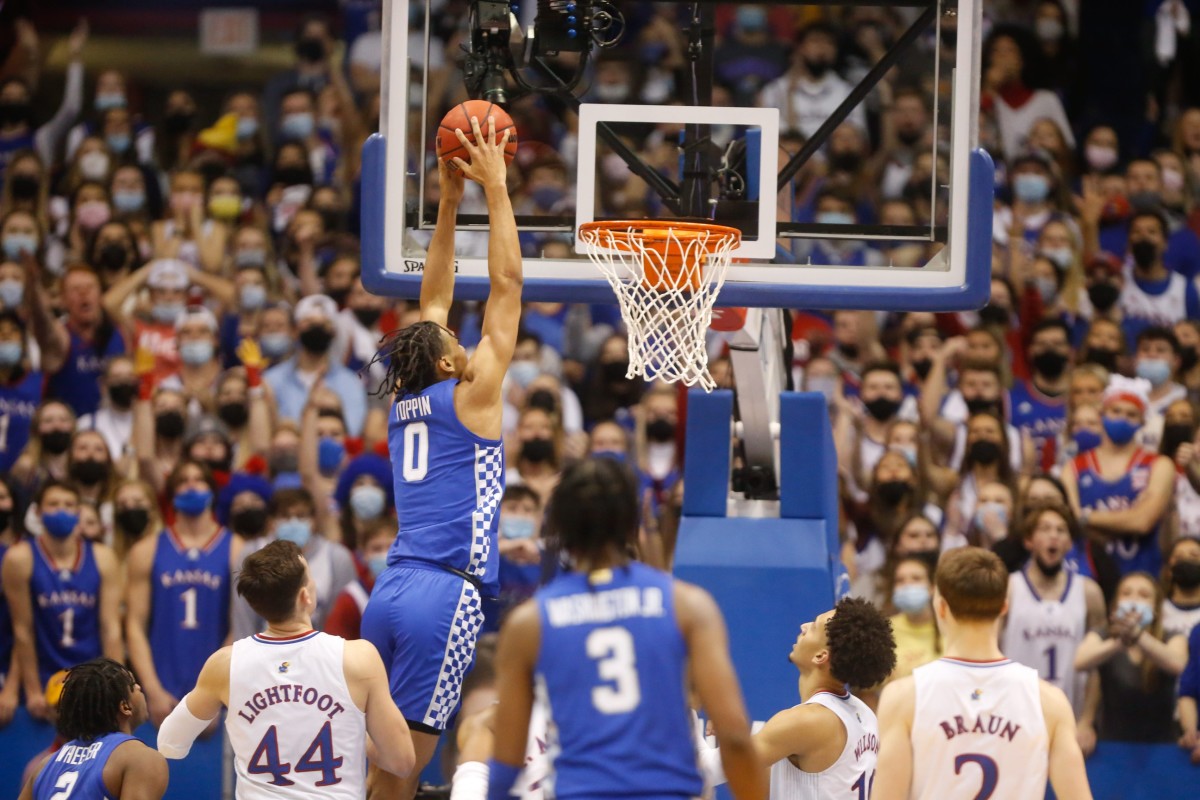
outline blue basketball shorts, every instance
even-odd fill
[[[459,576],[436,568],[400,564],[387,568],[376,582],[362,618],[361,632],[378,650],[388,671],[392,697],[405,718],[415,730],[436,733],[446,730],[453,722],[458,709],[463,679],[473,665],[477,638],[483,623],[482,598],[476,586]]]

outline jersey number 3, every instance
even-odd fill
[[[586,639],[586,651],[589,658],[596,661],[599,677],[605,684],[592,688],[592,700],[595,708],[603,714],[618,714],[630,712],[641,703],[640,684],[637,672],[633,638],[627,629],[622,627],[608,627],[593,630]]]
[[[426,422],[412,422],[405,426],[403,434],[403,450],[402,473],[404,481],[414,482],[423,480],[426,476],[428,468],[428,455],[429,443],[428,428]]]

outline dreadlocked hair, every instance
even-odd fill
[[[636,541],[639,518],[636,480],[629,468],[613,459],[605,458],[588,458],[569,467],[564,471],[548,505],[547,522],[550,537],[556,541],[562,550],[573,556],[599,556],[612,546],[624,554],[628,545]]]
[[[58,707],[57,730],[65,741],[77,740],[88,742],[119,730],[118,723],[121,703],[129,703],[136,682],[131,672],[116,661],[106,658],[97,658],[72,668],[65,679]]]
[[[376,364],[384,364],[385,376],[373,395],[384,399],[393,395],[415,395],[438,381],[437,362],[444,352],[444,343],[441,326],[431,321],[422,321],[385,335],[380,342],[380,347],[373,359],[362,371],[367,372]]]

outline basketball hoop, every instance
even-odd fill
[[[706,333],[712,319],[714,303],[724,283],[732,249],[738,245],[742,236],[737,229],[713,224],[654,220],[592,221],[579,226],[579,238],[616,293],[629,336],[630,365],[627,375],[700,386],[710,392],[716,385],[708,371]]]

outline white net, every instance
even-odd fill
[[[625,223],[594,223],[581,226],[580,237],[616,294],[629,336],[629,377],[641,375],[647,379],[697,385],[710,392],[716,385],[708,370],[706,336],[716,299],[724,283],[732,249],[741,240],[738,230],[716,226],[683,224],[678,227],[649,227],[637,221]]]

